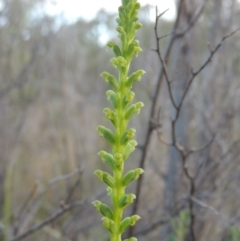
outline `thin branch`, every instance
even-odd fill
[[[18,241],[23,239],[35,232],[52,222],[64,214],[74,208],[85,205],[87,202],[83,200],[75,202],[74,202],[70,204],[62,205],[63,206],[59,209],[52,215],[42,222],[31,227],[30,229],[23,233],[17,236],[12,239],[8,240],[11,241]]]
[[[42,198],[45,194],[50,188],[52,186],[58,182],[61,181],[66,180],[72,177],[78,173],[81,173],[81,169],[77,169],[72,172],[68,174],[55,177],[49,181],[48,185],[36,198],[32,200],[32,203],[21,216],[21,220],[24,220],[21,222],[19,222],[18,229],[18,233],[26,224],[26,220],[29,220],[25,218],[27,214],[36,212],[38,208],[38,206]],[[68,200],[68,197],[65,199]]]
[[[209,142],[202,146],[198,148],[191,148],[191,149],[187,151],[186,156],[189,156],[191,154],[205,150],[207,148],[213,143],[215,137],[213,134],[213,136]]]
[[[162,142],[164,145],[169,146],[173,146],[173,143],[166,140],[164,138],[161,130],[158,130],[157,132],[157,136],[160,142]]]
[[[158,14],[158,8],[156,5],[156,14],[157,22],[169,9],[164,10],[162,13]]]
[[[83,172],[82,171],[82,169],[78,168],[72,172],[65,175],[63,175],[57,176],[50,180],[49,182],[49,186],[50,186],[56,183],[57,182],[61,181],[66,180],[74,176],[75,174]]]
[[[154,30],[155,34],[155,39],[156,37],[157,43],[156,50],[155,50],[158,56],[161,63],[164,75],[166,79],[168,90],[170,97],[172,103],[175,108],[176,110],[177,108],[177,106],[173,97],[173,95],[171,85],[171,81],[170,81],[166,65],[165,61],[164,61],[161,53],[159,40],[158,33],[158,22],[159,24],[157,12],[157,6],[156,8],[156,17]]]
[[[204,208],[206,208],[213,212],[215,215],[220,216],[219,212],[211,206],[198,199],[194,197],[190,197],[190,199],[194,201],[195,203]]]
[[[209,56],[198,70],[195,73],[192,69],[192,72],[191,70],[192,76],[188,82],[188,84],[183,94],[179,104],[178,109],[181,109],[181,107],[183,103],[184,99],[185,99],[190,87],[193,82],[193,81],[198,74],[200,74],[200,73],[211,61],[216,52],[217,52],[222,45],[225,40],[226,40],[235,34],[240,30],[240,27],[238,28],[230,33],[230,34],[224,36],[222,39],[213,50],[210,51],[210,55]],[[177,119],[179,114],[178,113],[176,117]],[[177,112],[179,113],[179,111]]]
[[[18,216],[16,218],[16,223],[17,223],[14,228],[14,235],[18,235],[17,234],[19,230],[19,224],[26,209],[29,205],[33,199],[35,193],[39,184],[38,182],[35,182],[33,189],[31,190],[25,201],[20,209]]]
[[[159,37],[158,38],[159,41],[162,40],[162,39],[174,34],[173,30],[172,32],[169,33],[161,36]]]
[[[68,192],[67,197],[66,197],[64,202],[67,203],[69,203],[71,200],[76,190],[79,186],[81,182],[82,174],[82,172],[80,171],[77,179],[74,184],[70,187]]]

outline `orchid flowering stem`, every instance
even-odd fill
[[[131,90],[136,81],[140,81],[145,72],[141,69],[129,74],[130,65],[133,58],[139,54],[142,50],[140,47],[139,41],[135,39],[136,32],[142,25],[138,22],[138,14],[140,6],[137,0],[122,0],[122,4],[118,10],[119,15],[116,21],[118,25],[116,29],[119,34],[120,44],[111,41],[106,45],[113,50],[115,57],[111,59],[112,66],[118,70],[118,77],[106,72],[101,75],[112,88],[106,92],[107,98],[111,104],[111,108],[105,108],[103,111],[106,117],[112,124],[114,130],[109,129],[101,125],[96,128],[99,133],[112,147],[112,152],[108,153],[102,150],[98,153],[104,163],[108,165],[112,173],[105,172],[97,169],[94,173],[99,179],[107,185],[107,191],[112,203],[112,208],[97,200],[92,203],[96,209],[103,215],[102,219],[103,225],[109,232],[111,241],[122,241],[122,233],[126,231],[129,227],[134,225],[141,218],[137,215],[123,218],[124,209],[132,203],[136,197],[133,193],[125,193],[126,187],[133,181],[137,179],[144,171],[140,168],[128,171],[124,176],[124,163],[135,149],[137,143],[134,139],[136,130],[132,128],[128,128],[129,121],[134,114],[139,114],[141,109],[144,105],[142,102],[132,103],[135,95]],[[136,241],[136,238],[132,237],[123,241]]]

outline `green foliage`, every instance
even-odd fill
[[[189,218],[189,211],[185,210],[183,211],[181,211],[178,217],[172,220],[171,223],[173,231],[173,234],[170,235],[170,241],[184,241],[185,236],[187,231]]]
[[[105,108],[103,111],[106,117],[112,124],[115,130],[115,132],[101,125],[96,128],[99,133],[112,147],[112,153],[108,153],[102,150],[98,153],[103,162],[107,164],[113,173],[112,176],[110,173],[97,170],[93,173],[108,186],[107,190],[113,205],[113,209],[97,200],[92,203],[95,207],[104,217],[102,218],[103,226],[109,231],[110,235],[111,241],[122,241],[121,236],[129,227],[134,225],[140,218],[137,214],[123,219],[123,210],[133,202],[136,197],[134,194],[125,194],[125,188],[133,181],[137,179],[144,171],[140,168],[130,171],[123,175],[124,167],[124,163],[129,156],[134,150],[137,143],[134,139],[136,130],[132,128],[128,128],[128,122],[135,113],[139,114],[141,108],[144,106],[142,102],[132,103],[135,94],[131,90],[134,83],[140,80],[142,76],[145,72],[142,70],[138,70],[128,76],[131,61],[133,57],[138,55],[142,50],[139,45],[139,41],[135,39],[136,32],[142,25],[137,22],[140,5],[136,0],[123,0],[122,4],[119,8],[119,16],[116,20],[118,24],[117,30],[121,41],[121,46],[112,41],[106,45],[113,50],[115,57],[110,60],[114,68],[118,68],[119,78],[107,72],[103,72],[101,75],[105,80],[113,89],[106,92],[107,97],[113,109]],[[136,241],[137,239],[133,237],[127,241]]]
[[[229,230],[230,236],[230,240],[228,241],[239,241],[240,239],[240,228],[238,227],[230,227]]]

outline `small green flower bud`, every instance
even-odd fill
[[[129,139],[133,139],[135,135],[136,131],[136,130],[132,128],[127,131],[127,136]]]
[[[114,119],[114,115],[113,111],[108,108],[104,108],[103,112],[108,120],[113,120]]]
[[[105,157],[105,163],[108,164],[111,169],[114,170],[116,167],[113,156],[109,153],[107,153]]]
[[[105,172],[103,175],[103,180],[106,184],[112,188],[115,186],[115,182],[114,179],[109,173]]]
[[[136,15],[132,17],[130,21],[135,22],[139,19],[138,18]]]
[[[117,57],[122,55],[121,51],[119,47],[115,42],[111,41],[110,40],[107,44],[108,47],[113,49],[114,52]]]
[[[137,81],[140,81],[142,77],[146,72],[143,70],[141,69],[137,71],[132,73],[127,80],[126,85],[126,87],[131,88],[133,84]]]
[[[137,142],[134,140],[132,140],[128,142],[125,148],[123,159],[126,160],[129,156],[135,149],[135,146],[137,146]]]
[[[127,64],[125,59],[121,56],[117,57],[117,62],[119,67],[124,67],[122,68],[126,67]]]
[[[103,151],[98,152],[98,154],[101,158],[103,161],[106,155],[108,153],[106,152],[102,150]]]
[[[136,106],[137,105],[133,104],[131,105],[126,109],[125,116],[124,116],[126,120],[130,120],[133,115],[133,114],[137,112]]]
[[[132,140],[129,142],[133,149],[134,148],[135,148],[136,145],[137,147],[137,141],[133,140]]]
[[[138,15],[138,10],[136,9],[134,9],[131,14],[131,18],[139,16]]]
[[[95,172],[94,170],[94,175],[96,175],[100,181],[103,181],[103,174],[104,172],[100,170],[96,170]]]
[[[125,32],[123,28],[124,27],[119,26],[115,29],[121,34]]]
[[[133,99],[135,95],[135,93],[131,91],[127,93],[129,94],[126,95],[126,100],[128,103],[132,102]]]
[[[122,24],[121,19],[120,18],[116,18],[116,22],[120,27]]]
[[[113,48],[113,52],[114,52],[116,56],[122,56],[122,53],[118,45],[115,45]]]
[[[136,108],[136,113],[139,114],[140,113],[140,109],[144,106],[143,102],[138,102],[135,104]]]
[[[111,41],[110,40],[107,44],[107,45],[109,48],[113,48],[116,44],[115,42]]]
[[[113,213],[112,211],[108,206],[97,200],[91,203],[93,204],[93,205],[97,210],[99,212],[104,216],[110,218],[108,219],[113,219]]]
[[[104,217],[100,220],[102,220],[103,224],[104,227],[110,231],[110,233],[115,234],[117,232],[117,228],[115,222],[110,219],[106,217]]]
[[[118,58],[112,58],[110,62],[112,63],[113,67],[118,68],[125,68],[127,64],[125,59],[121,56],[116,57]]]
[[[131,42],[136,46],[140,46],[140,44],[139,40],[135,39]]]
[[[98,212],[100,212],[100,208],[102,204],[100,201],[96,200],[92,202],[93,206],[95,207]]]
[[[134,56],[135,54],[137,58],[138,54],[142,52],[142,48],[138,47],[134,47]]]
[[[116,153],[114,156],[115,162],[117,166],[121,165],[123,162],[123,157],[121,153]]]
[[[138,239],[134,237],[132,237],[128,239],[123,240],[126,241],[137,241]]]
[[[131,226],[134,226],[136,223],[141,217],[138,215],[134,215],[132,216],[131,217]]]
[[[117,96],[115,92],[111,90],[109,90],[106,92],[107,98],[111,103],[114,108],[117,109],[118,104],[117,100]]]
[[[140,3],[136,2],[138,3],[136,3],[134,8],[137,10],[139,10],[141,6]]]
[[[136,131],[135,129],[131,128],[132,129],[127,129],[129,130],[125,131],[121,138],[121,144],[124,145],[131,139],[133,139],[135,135]]]
[[[140,216],[136,215],[133,215],[133,216],[125,218],[120,224],[120,233],[123,233],[128,227],[133,226],[137,223],[136,222],[140,219]]]
[[[111,121],[114,126],[116,126],[116,121],[117,123],[116,119],[116,115],[115,112],[114,112],[110,109],[109,108],[105,108],[103,111],[103,113],[104,113],[106,118]]]
[[[124,208],[133,203],[133,201],[136,197],[136,195],[134,194],[127,194],[123,196],[119,201],[119,206],[120,208]]]
[[[115,134],[110,130],[108,128],[104,128],[106,127],[100,125],[100,126],[97,127],[97,131],[99,132],[99,135],[104,137],[110,144],[114,144],[116,140]]]
[[[126,54],[129,60],[130,59],[135,55],[135,47],[139,47],[139,44],[135,43],[137,42],[133,40],[129,45],[127,50],[127,54]]]
[[[100,207],[100,211],[104,216],[110,218],[108,219],[113,219],[113,213],[111,209],[105,204],[102,204],[101,209]]]
[[[122,7],[121,5],[118,9],[119,14],[120,13],[123,13],[124,9],[123,5]]]
[[[112,63],[113,67],[117,68],[118,66],[117,58],[113,58],[109,61]]]
[[[140,23],[135,23],[135,27],[134,25],[135,30],[137,30],[141,28],[142,26],[142,24]]]
[[[115,182],[114,179],[109,173],[101,171],[102,170],[97,170],[93,173],[97,176],[99,180],[104,182],[109,186],[112,188],[115,186]]]
[[[107,72],[103,72],[101,75],[101,77],[102,77],[104,78],[106,83],[108,83],[113,86],[114,89],[117,90],[119,89],[119,85],[118,81],[115,76],[112,75]]]
[[[113,192],[112,188],[111,188],[108,186],[106,190],[107,190],[107,196],[111,197]]]
[[[111,154],[104,151],[100,151],[98,154],[101,158],[103,162],[107,164],[113,171],[116,167],[115,161],[112,155]]]
[[[120,224],[120,231],[119,229],[120,233],[126,232],[124,231],[131,226],[131,218],[129,217],[125,218]]]
[[[138,114],[140,113],[140,109],[145,105],[141,102],[136,102],[138,103],[129,106],[126,110],[125,114],[125,118],[126,120],[130,120],[130,119],[133,115],[133,114],[137,113]]]
[[[143,169],[139,168],[137,168],[137,169],[129,171],[123,178],[122,181],[122,185],[126,187],[130,183],[134,180],[138,179],[140,175],[144,172]]]
[[[135,93],[131,91],[129,91],[123,98],[122,103],[122,107],[125,108],[126,108],[127,105],[132,102],[133,99],[135,95]]]

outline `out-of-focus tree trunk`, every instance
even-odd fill
[[[173,48],[171,58],[169,69],[170,76],[170,80],[173,80],[172,86],[173,88],[173,97],[177,105],[179,105],[182,96],[191,73],[191,43],[191,31],[182,37],[176,40],[175,45]],[[164,194],[164,206],[165,214],[170,217],[176,212],[177,204],[178,199],[182,189],[182,179],[181,175],[182,173],[181,160],[181,156],[178,150],[174,147],[170,147],[167,168],[166,182]],[[180,114],[180,116],[177,122],[175,131],[177,140],[180,144],[184,146],[186,142],[186,130],[188,123],[188,115],[186,105],[183,105]],[[190,1],[185,1],[182,6],[179,23],[179,31],[182,31],[186,29],[193,14],[195,10],[195,5]],[[167,224],[162,228],[160,241],[168,240],[171,232],[171,225]],[[172,107],[171,116],[174,117],[176,113],[174,107]]]

